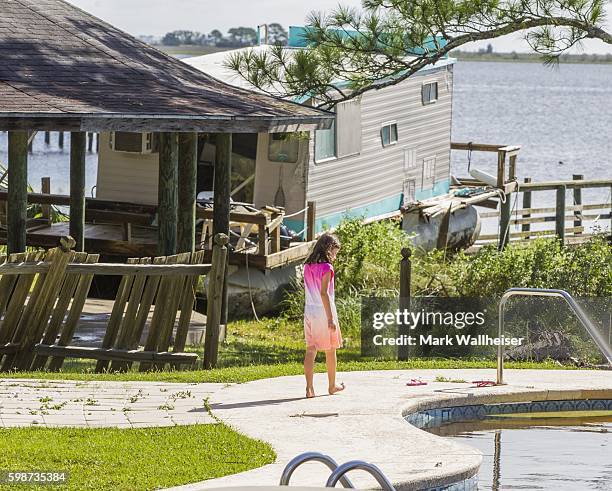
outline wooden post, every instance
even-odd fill
[[[50,177],[41,177],[41,194],[51,194]],[[51,205],[41,205],[41,214],[43,219],[46,219],[49,224],[51,223]]]
[[[509,180],[511,181],[516,179],[516,165],[517,155],[511,155],[509,158]]]
[[[45,131],[44,134],[44,143],[47,145],[51,144],[50,143],[50,133],[49,131]]]
[[[230,208],[231,180],[232,133],[222,133],[216,135],[216,148],[214,182],[213,213],[213,236],[220,233],[229,236]],[[221,324],[226,325],[227,321],[227,266],[224,271],[223,303],[221,311]]]
[[[178,192],[178,210],[177,233],[177,242],[178,252],[193,252],[195,248],[196,191],[197,179],[197,133],[180,133],[179,139]]]
[[[71,237],[76,241],[75,252],[83,252],[85,240],[84,236],[85,220],[85,168],[86,146],[86,132],[72,132],[70,143],[70,221],[69,228]]]
[[[582,205],[582,192],[581,194],[582,189],[579,187],[575,187],[573,190],[573,195],[574,205],[578,206]],[[574,212],[575,221],[574,219],[574,227],[582,227],[582,209],[577,209]],[[578,174],[573,174],[572,179],[575,180],[583,180],[585,175]],[[581,234],[580,230],[573,233],[576,235],[580,235]]]
[[[511,203],[512,193],[504,193],[505,199],[502,203],[501,201],[500,210],[500,227],[498,245],[498,250],[504,250],[509,241],[510,233]]]
[[[216,234],[214,237],[214,243],[212,257],[211,270],[208,277],[207,308],[204,355],[203,364],[205,369],[211,369],[217,365],[219,337],[220,323],[222,315],[223,293],[225,283],[224,279],[226,270],[228,236],[224,234]]]
[[[522,205],[523,209],[527,209],[531,208],[532,204],[532,196],[531,191],[523,191],[523,200]],[[523,232],[530,232],[530,223],[524,223],[521,228]],[[532,178],[527,177],[523,179],[525,183],[530,183]],[[523,214],[522,217],[526,219],[531,217],[531,213],[527,214]],[[529,234],[525,238],[527,241],[529,238]]]
[[[410,310],[411,290],[411,259],[410,261],[411,249],[406,247],[401,250],[402,259],[400,263],[400,290],[399,307],[400,311]],[[407,360],[409,357],[409,346],[406,344],[401,344],[398,348],[398,360],[403,361]],[[399,327],[399,335],[409,335],[409,327],[402,322]]]
[[[307,204],[308,208],[307,213],[307,218],[306,241],[313,241],[315,236],[316,218],[316,201],[309,201]]]
[[[497,187],[504,190],[505,180],[505,170],[506,152],[502,150],[498,150],[498,157],[497,180]]]
[[[58,147],[61,149],[63,149],[64,145],[64,132],[60,131],[59,133],[58,131]]]
[[[94,133],[92,132],[88,132],[87,135],[87,141],[88,139],[87,148],[88,152],[90,152],[90,154],[93,150],[93,145]]]
[[[28,135],[28,131],[9,131],[8,136],[8,188],[7,221],[8,228],[7,233],[7,248],[9,254],[23,252],[25,252],[26,246],[27,193],[28,195],[27,180],[27,167]]]
[[[556,234],[563,245],[565,241],[565,217],[566,195],[566,185],[557,186],[556,195]]]
[[[99,153],[100,135],[100,133],[96,133],[95,136],[96,134],[95,142],[96,140],[95,152],[98,153]]]
[[[177,212],[178,201],[177,196],[178,139],[177,133],[160,133],[159,174],[158,199],[158,255],[164,256],[176,254]]]

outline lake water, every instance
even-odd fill
[[[455,67],[452,140],[456,141],[518,145],[523,146],[517,163],[519,178],[530,177],[534,180],[571,179],[573,173],[583,174],[588,179],[612,177],[612,65],[564,64],[554,69],[535,63],[475,62],[458,62]],[[40,177],[52,176],[52,193],[69,193],[69,134],[66,134],[65,149],[59,150],[56,133],[50,146],[44,145],[42,133],[34,141],[34,151],[29,160],[29,181],[36,191],[40,189]],[[490,173],[496,173],[496,155],[473,152],[472,164]],[[96,181],[97,156],[89,153],[87,160],[86,191],[88,196]],[[452,169],[455,175],[467,175],[467,152],[454,151]],[[584,192],[584,201],[594,199],[605,200],[609,195],[609,190],[593,190]],[[0,133],[0,163],[7,163],[6,133]],[[552,203],[555,195],[551,193],[540,193],[533,206]]]

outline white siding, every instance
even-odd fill
[[[99,160],[97,178],[96,197],[100,199],[132,202],[136,203],[156,205],[158,194],[158,179],[159,157],[157,153],[144,155],[121,152],[116,152],[110,149],[109,142],[110,137],[109,133],[100,133]]]
[[[452,65],[415,76],[394,86],[367,92],[361,97],[361,131],[362,147],[359,155],[336,159],[316,164],[310,158],[307,189],[307,199],[316,201],[318,217],[341,212],[347,209],[366,205],[403,193],[403,179],[416,179],[417,193],[421,186],[422,167],[425,158],[436,157],[436,182],[449,179],[450,170],[451,108],[452,86]],[[398,123],[398,143],[382,148],[380,126],[390,120]],[[427,105],[422,105],[421,92],[422,83],[438,81],[438,101]],[[315,155],[312,140],[309,154]]]

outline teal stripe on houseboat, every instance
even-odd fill
[[[399,210],[403,201],[403,193],[372,203],[363,206],[351,208],[344,211],[324,216],[316,219],[315,227],[316,233],[323,231],[323,230],[337,227],[344,218],[353,218],[358,217],[371,218],[383,215]],[[435,184],[433,188],[416,191],[415,200],[423,200],[448,193],[450,188],[450,180],[443,180]],[[287,227],[296,232],[301,232],[305,226],[303,220],[289,219],[285,219],[283,222]]]
[[[416,191],[415,196],[415,200],[423,200],[442,195],[448,193],[450,188],[450,180],[443,180],[438,182],[430,189]]]

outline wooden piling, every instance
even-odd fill
[[[566,195],[566,185],[562,185],[557,187],[556,192],[556,208],[555,229],[555,233],[563,245],[565,241],[565,217]]]
[[[86,147],[86,132],[72,132],[70,143],[70,221],[69,226],[70,234],[76,243],[75,247],[75,251],[80,252],[84,251],[85,205],[85,169]]]
[[[28,193],[27,180],[27,167],[28,135],[27,131],[9,131],[8,136],[8,192],[7,215],[7,248],[9,254],[21,252],[25,252],[26,246],[27,191]]]
[[[160,133],[159,174],[158,201],[158,252],[160,256],[176,254],[177,246],[177,207],[178,203],[177,192],[178,144],[178,133]]]
[[[411,298],[411,252],[410,248],[406,247],[401,249],[402,258],[400,264],[400,290],[399,307],[400,311],[410,310]],[[403,361],[408,360],[409,356],[409,346],[407,344],[398,346],[398,360]],[[402,322],[399,327],[399,335],[409,335],[409,327]]]
[[[211,266],[211,270],[208,279],[206,328],[205,337],[205,343],[203,365],[205,369],[211,369],[216,367],[218,355],[219,331],[222,314],[223,295],[223,291],[225,283],[224,279],[226,270],[228,236],[224,234],[216,234],[214,237],[214,242]]]
[[[575,206],[582,206],[582,188],[578,187],[574,187],[573,192],[573,198]],[[574,227],[582,227],[582,210],[577,208],[574,212]],[[584,180],[584,175],[580,174],[573,174],[572,179],[575,180]],[[579,235],[582,233],[579,231],[575,231],[573,235]]]
[[[179,135],[178,194],[177,246],[178,252],[193,252],[195,248],[196,191],[197,177],[197,146],[198,142],[197,133],[182,133]]]
[[[63,149],[64,145],[64,132],[60,131],[59,133],[58,131],[58,147],[61,149]]]
[[[216,152],[215,161],[214,184],[213,221],[213,235],[222,234],[229,235],[231,181],[232,133],[220,133],[216,135]],[[221,315],[221,324],[226,325],[227,321],[227,267],[224,267],[224,274]]]
[[[90,154],[93,150],[93,146],[94,134],[95,133],[89,132],[87,134],[87,141],[88,139],[87,148],[88,152],[90,152]]]
[[[309,201],[307,204],[308,208],[307,213],[307,217],[306,240],[308,241],[313,241],[315,236],[316,218],[316,201]]]
[[[500,209],[500,225],[498,245],[498,250],[504,250],[509,241],[510,233],[511,203],[512,193],[505,193],[505,200],[501,202]]]
[[[531,191],[524,190],[523,193],[523,198],[522,205],[523,209],[530,209],[532,205],[532,196]],[[530,232],[530,223],[522,223],[522,232]],[[530,183],[532,178],[527,177],[523,179],[525,183]],[[528,213],[527,214],[523,214],[523,218],[530,218],[532,214]],[[529,234],[526,237],[527,241],[529,238]]]
[[[50,177],[41,177],[41,194],[50,194],[51,192]],[[52,223],[51,222],[51,206],[47,204],[43,204],[45,205],[41,205],[41,214],[43,219],[47,220],[48,224]]]
[[[45,131],[44,134],[44,143],[47,145],[51,144],[50,143],[50,133],[49,131]]]

